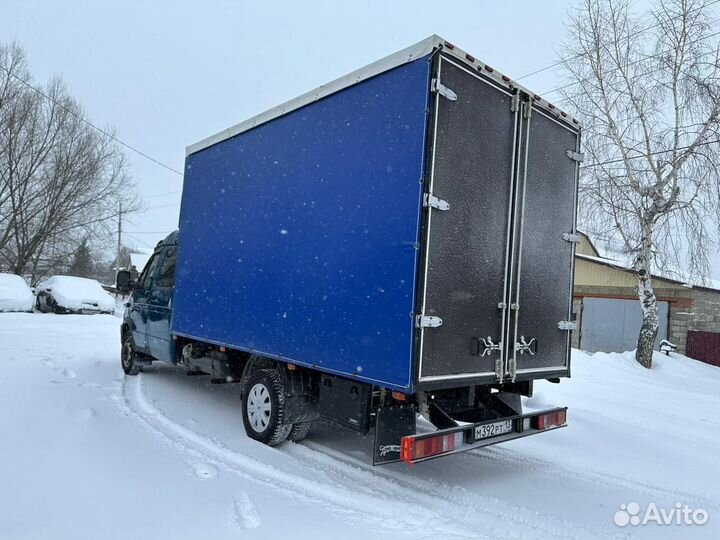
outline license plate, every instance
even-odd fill
[[[475,427],[474,438],[477,440],[493,437],[508,433],[512,431],[512,420],[504,420],[492,423],[480,425]]]

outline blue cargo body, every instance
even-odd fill
[[[360,82],[254,128],[187,155],[181,212],[178,261],[172,328],[174,334],[311,367],[406,392],[413,390],[414,322],[418,272],[431,69],[431,56],[425,56]]]

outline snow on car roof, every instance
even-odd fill
[[[72,309],[83,309],[83,303],[97,303],[100,308],[105,309],[110,309],[114,307],[114,299],[104,290],[99,282],[93,279],[71,276],[52,276],[38,285],[38,290],[44,290],[51,289],[50,293],[58,302],[61,306]]]

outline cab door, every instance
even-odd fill
[[[153,277],[157,270],[160,259],[160,253],[156,252],[149,260],[138,280],[134,291],[131,297],[129,309],[129,315],[133,341],[135,348],[143,352],[148,352],[147,336],[148,306],[150,299]]]
[[[172,338],[170,332],[171,310],[174,287],[177,250],[177,246],[171,245],[161,251],[162,259],[159,266],[159,270],[154,280],[154,284],[150,292],[148,303],[147,334],[147,342],[150,355],[159,360],[167,362],[173,362]]]

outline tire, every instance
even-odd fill
[[[136,362],[137,356],[133,348],[131,335],[129,331],[123,339],[121,350],[121,363],[123,370],[126,375],[133,376],[137,375],[138,373],[142,371],[142,366]]]
[[[307,436],[313,422],[304,422],[300,423],[293,424],[287,439],[294,442],[299,442],[305,439]]]
[[[243,421],[246,433],[250,438],[271,446],[275,446],[286,440],[293,426],[282,424],[284,409],[285,395],[282,377],[277,371],[270,369],[261,369],[252,373],[242,384],[242,405]]]
[[[52,297],[47,297],[46,302],[50,309],[49,309],[52,313],[59,314],[65,314],[66,312],[65,308],[64,308],[58,304],[56,300]]]

